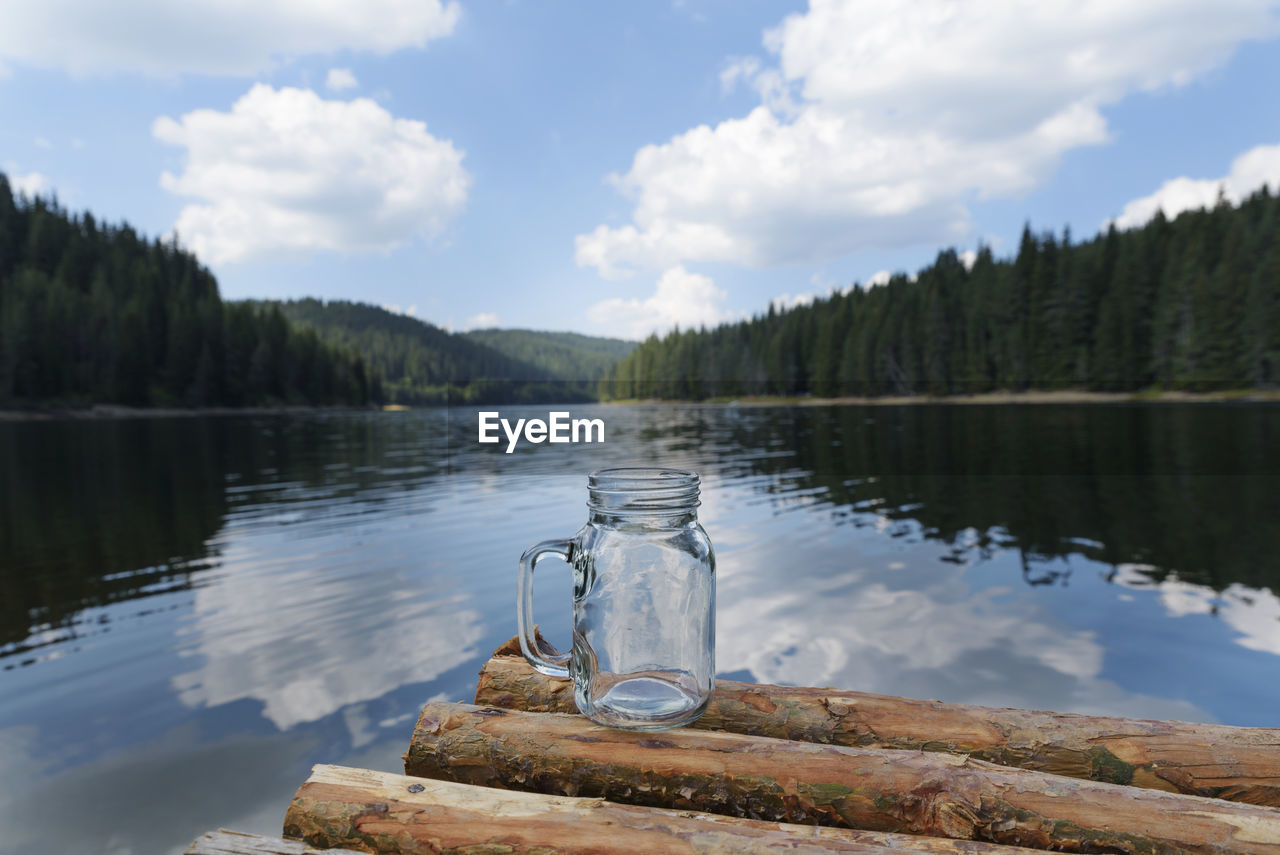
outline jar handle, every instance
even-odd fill
[[[518,632],[522,653],[531,666],[544,675],[561,678],[569,678],[568,664],[570,658],[568,654],[552,651],[544,656],[536,636],[536,628],[532,615],[532,586],[534,569],[542,556],[550,554],[558,555],[568,564],[571,560],[572,540],[548,540],[537,544],[526,550],[520,559],[519,566],[517,608]]]

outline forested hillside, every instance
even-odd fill
[[[136,405],[234,406],[286,403],[363,405],[378,394],[362,359],[352,352],[322,343],[313,332],[293,330],[279,311],[222,303],[214,277],[196,258],[173,243],[143,238],[127,225],[99,224],[91,214],[71,215],[54,200],[15,198],[7,177],[0,172],[0,405],[41,403],[63,405],[114,402]]]
[[[463,334],[467,338],[528,364],[538,367],[558,379],[575,381],[600,379],[613,366],[635,349],[637,343],[619,339],[596,337],[564,332],[548,332],[520,329],[486,329],[469,331]]]
[[[833,294],[811,304],[706,331],[677,331],[645,342],[601,381],[604,397],[695,399],[756,394],[805,395],[967,394],[995,390],[1082,388],[1117,392],[1153,388],[1195,390],[1272,387],[1280,384],[1280,199],[1263,189],[1236,208],[1222,201],[1214,209],[1184,213],[1171,222],[1160,215],[1142,229],[1110,230],[1085,243],[1073,243],[1070,235],[1035,234],[1025,229],[1015,258],[998,260],[985,248],[968,269],[951,249],[915,277],[895,276],[886,285]]]
[[[278,307],[289,320],[313,330],[326,341],[353,349],[363,354],[382,381],[387,400],[406,404],[505,402],[530,402],[588,400],[595,397],[594,377],[580,377],[568,382],[551,370],[511,356],[463,334],[455,334],[418,319],[397,314],[372,305],[340,300],[307,299],[277,303],[262,303],[256,305]]]

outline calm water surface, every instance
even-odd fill
[[[475,443],[475,410],[0,425],[0,829],[0,850],[86,853],[177,853],[202,831],[222,827],[277,834],[290,797],[315,762],[398,770],[418,708],[429,699],[470,700],[483,659],[514,632],[515,558],[531,542],[572,534],[585,520],[585,474],[599,466],[656,463],[698,469],[704,476],[702,519],[718,555],[717,671],[736,679],[840,687],[953,701],[1254,725],[1280,723],[1280,406],[773,408],[638,406],[572,408],[575,415],[606,419],[604,446],[522,446],[512,455]],[[552,638],[567,644],[571,581],[549,564],[540,577],[534,611]],[[546,409],[504,408],[503,415],[533,417]]]

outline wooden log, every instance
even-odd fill
[[[711,705],[693,727],[844,746],[904,749],[961,753],[1002,765],[1133,786],[1280,807],[1280,729],[1251,728],[995,708],[907,699],[853,691],[717,681]],[[481,671],[475,703],[534,712],[576,713],[571,682],[543,676],[526,664],[515,638],[498,650]]]
[[[209,832],[199,838],[185,851],[184,855],[362,855],[349,849],[331,849],[320,850],[301,842],[238,832],[223,829],[215,832]]]
[[[404,762],[407,774],[488,786],[567,795],[602,797],[612,801],[676,809],[692,809],[760,819],[981,840],[1037,848],[1081,852],[1152,853],[1280,853],[1280,809],[1154,791],[1004,767],[960,755],[836,746],[686,728],[657,733],[625,731],[596,725],[581,716],[531,713],[460,704],[430,703],[422,711]]]
[[[448,852],[456,855],[535,852],[594,853],[770,853],[781,849],[791,853],[866,853],[923,852],[956,855],[1035,855],[1032,850],[973,842],[765,822],[686,811],[673,811],[613,803],[600,799],[574,798],[508,791],[336,766],[317,766],[296,795],[286,815],[285,834],[319,846],[344,846],[371,852],[423,853]]]

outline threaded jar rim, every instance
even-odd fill
[[[588,508],[593,511],[608,514],[668,514],[693,512],[700,504],[700,476],[693,471],[656,467],[617,467],[598,470],[588,475],[589,498]]]

